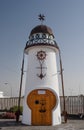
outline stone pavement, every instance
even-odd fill
[[[68,120],[68,122],[60,125],[54,126],[29,126],[21,124],[21,122],[17,123],[16,122],[15,120],[11,120],[10,118],[10,120],[4,119],[0,119],[0,130],[84,130],[84,120]]]

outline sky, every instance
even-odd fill
[[[6,96],[10,96],[12,92],[12,96],[18,96],[20,83],[21,69],[23,51],[31,31],[34,27],[40,24],[40,21],[38,20],[38,16],[40,13],[45,15],[45,19],[44,24],[52,28],[55,38],[55,39],[59,46],[60,47],[62,59],[64,80],[65,95],[77,95],[84,94],[84,0],[52,0],[54,1],[48,0],[0,0],[0,91],[3,91]],[[26,67],[25,66],[24,79],[23,78],[24,83],[23,84],[22,95],[24,94],[25,84]],[[25,57],[25,61],[26,63],[26,59]],[[61,90],[61,86],[59,86],[60,88]]]

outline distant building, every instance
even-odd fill
[[[4,94],[1,90],[0,92],[0,98],[3,98],[4,96]]]

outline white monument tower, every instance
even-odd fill
[[[54,35],[50,27],[49,27],[45,25],[41,24],[32,29],[29,36],[29,42],[28,40],[25,48],[25,52],[28,56],[27,74],[26,79],[25,94],[24,99],[23,112],[23,116],[22,123],[29,125],[57,125],[61,123],[60,103],[59,92],[59,85],[58,80],[57,69],[56,56],[58,52],[58,48],[57,44],[54,39]],[[44,20],[44,15],[39,15],[39,19],[42,20]]]

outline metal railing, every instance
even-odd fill
[[[65,107],[68,114],[84,114],[84,96],[82,95],[78,96],[66,96],[65,99]],[[63,110],[63,97],[60,97],[61,113]]]
[[[82,95],[78,96],[65,96],[65,104],[66,110],[68,114],[84,114],[84,96]],[[10,98],[0,98],[0,110],[6,110],[4,109],[8,110],[12,107],[14,106],[18,106],[18,97],[14,97]],[[60,98],[61,112],[63,112],[63,97],[61,96]],[[24,99],[22,96],[20,105],[23,106],[23,99]]]

